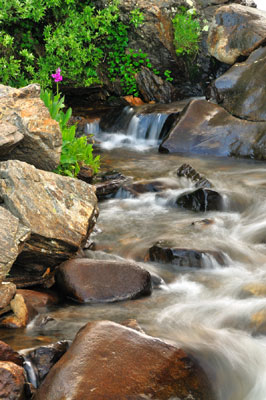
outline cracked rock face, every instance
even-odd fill
[[[59,163],[62,143],[62,137],[58,122],[51,118],[48,110],[40,98],[40,88],[38,84],[33,84],[20,89],[15,89],[4,85],[0,85],[0,160],[13,159],[21,160],[33,165],[38,168],[51,171],[55,169]]]
[[[0,163],[0,200],[3,206],[15,221],[20,222],[30,234],[16,263],[24,265],[26,262],[28,267],[32,264],[36,263],[50,267],[56,265],[72,256],[87,239],[95,223],[98,214],[97,201],[93,187],[82,181],[45,171],[38,170],[34,166],[15,160]],[[14,252],[14,258],[9,261],[10,266],[16,257]]]

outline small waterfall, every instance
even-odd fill
[[[129,107],[124,107],[119,114],[114,116],[110,115],[110,122],[106,116],[103,124],[101,120],[86,124],[85,132],[87,135],[92,134],[94,135],[96,140],[100,142],[101,146],[106,149],[111,149],[117,147],[128,147],[140,150],[144,150],[148,148],[158,146],[160,135],[166,120],[169,114],[165,113],[140,113],[137,108]]]

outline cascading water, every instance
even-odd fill
[[[85,133],[94,135],[95,139],[100,141],[102,148],[108,150],[119,147],[127,147],[134,148],[137,150],[145,150],[151,147],[158,145],[159,138],[164,124],[168,116],[167,114],[159,113],[153,113],[147,114],[137,113],[133,107],[125,107],[122,111],[120,116],[116,124],[112,128],[107,131],[101,129],[99,121],[86,124]]]

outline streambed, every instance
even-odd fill
[[[148,192],[133,198],[125,191],[119,191],[116,197],[99,203],[100,211],[96,231],[92,237],[95,242],[97,253],[88,250],[88,257],[122,257],[136,260],[147,269],[163,279],[162,284],[154,290],[151,296],[132,301],[111,304],[77,305],[70,303],[40,315],[24,330],[1,330],[1,338],[17,349],[23,349],[63,339],[73,339],[78,329],[90,320],[107,319],[118,322],[134,317],[147,333],[180,345],[197,358],[209,376],[219,400],[265,400],[266,396],[266,207],[266,164],[247,160],[201,158],[159,154],[153,147],[142,151],[123,148],[102,151],[103,163],[118,170],[134,182],[160,181],[166,186],[162,192]],[[197,213],[179,208],[174,204],[177,196],[193,188],[190,181],[176,176],[176,170],[182,163],[189,163],[212,182],[215,188],[223,197],[223,210],[204,213]],[[148,250],[157,240],[173,241],[178,247],[205,250],[218,250],[224,254],[226,265],[221,266],[211,257],[207,258],[203,269],[187,268],[178,268],[173,265],[144,261]],[[208,219],[211,223],[203,224],[202,219]]]

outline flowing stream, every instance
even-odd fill
[[[1,330],[1,337],[17,349],[27,348],[62,339],[72,339],[80,327],[91,320],[109,319],[118,322],[134,317],[147,333],[167,340],[182,347],[199,360],[211,380],[218,400],[266,400],[266,200],[266,164],[249,160],[215,159],[186,156],[158,154],[156,147],[140,145],[134,132],[135,138],[116,142],[121,147],[111,149],[112,136],[104,136],[102,162],[129,177],[131,182],[160,182],[163,186],[163,191],[143,193],[134,198],[129,191],[120,190],[115,197],[99,203],[100,211],[96,229],[92,236],[97,252],[87,251],[87,257],[108,258],[126,258],[136,260],[145,268],[162,279],[160,287],[154,288],[151,296],[132,301],[111,304],[77,305],[70,303],[40,315],[24,330]],[[187,162],[214,184],[214,189],[223,195],[223,210],[197,213],[179,208],[174,204],[177,196],[193,188],[191,181],[176,176],[177,167]],[[180,248],[219,251],[224,255],[225,265],[219,265],[212,256],[206,258],[203,268],[199,269],[145,261],[148,249],[159,240],[167,241]],[[101,141],[101,134],[94,126],[97,139]],[[136,148],[127,148],[135,144]]]

